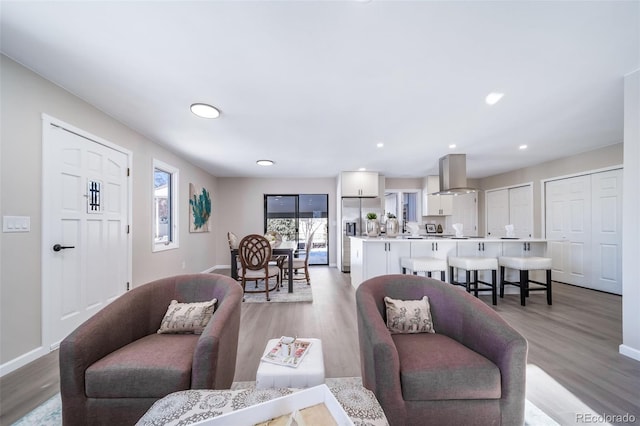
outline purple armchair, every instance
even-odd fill
[[[165,278],[137,287],[121,296],[77,328],[60,345],[60,381],[64,425],[133,424],[149,409],[154,402],[172,392],[189,389],[226,389],[232,384],[235,370],[243,289],[236,281],[228,277],[215,274],[194,274]],[[172,299],[187,303],[206,301],[217,298],[215,311],[201,335],[191,334],[156,334]]]
[[[525,338],[504,321],[498,314],[481,301],[451,285],[434,279],[409,275],[388,275],[368,279],[357,288],[356,299],[363,385],[375,393],[391,425],[522,425],[524,421],[525,387],[527,344]],[[436,334],[390,334],[386,326],[385,296],[403,300],[417,300],[426,295],[429,299]]]

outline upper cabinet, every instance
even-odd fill
[[[341,193],[342,197],[379,197],[379,178],[377,172],[363,172],[358,171],[354,172],[341,172]]]
[[[453,211],[453,196],[447,195],[431,195],[435,192],[439,192],[439,176],[428,176],[424,178],[423,185],[423,216],[443,216],[452,215]]]

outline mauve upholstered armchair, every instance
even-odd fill
[[[504,321],[500,316],[483,302],[451,285],[431,278],[408,275],[388,275],[373,278],[361,283],[356,292],[356,298],[362,377],[364,386],[375,393],[391,425],[522,425],[524,421],[525,387],[527,344],[525,338]],[[391,334],[386,327],[385,296],[403,300],[417,300],[426,295],[429,299],[435,333],[405,334]]]
[[[228,277],[215,274],[190,274],[161,279],[135,288],[119,297],[80,326],[61,342],[59,354],[63,425],[133,425],[149,409],[154,402],[172,392],[189,389],[227,389],[232,385],[235,370],[243,289],[236,281]],[[216,310],[201,334],[156,334],[172,299],[185,303],[208,301],[217,298]]]

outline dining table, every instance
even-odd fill
[[[272,256],[285,255],[288,259],[287,263],[288,277],[288,292],[293,294],[293,262],[294,254],[298,247],[297,241],[279,241],[272,245]],[[237,261],[238,249],[236,248],[231,250],[231,278],[238,280],[238,268]]]

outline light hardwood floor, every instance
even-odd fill
[[[621,342],[621,297],[572,286],[554,283],[554,304],[548,307],[543,293],[533,293],[525,307],[520,307],[518,295],[507,295],[499,301],[496,311],[529,340],[527,398],[562,425],[577,424],[577,415],[583,413],[617,415],[632,414],[640,424],[640,363],[619,354],[618,347]],[[288,335],[322,338],[327,377],[348,377],[360,375],[355,299],[348,275],[327,267],[312,267],[311,272],[314,303],[281,303],[243,304],[235,381],[254,380],[260,357],[268,339]],[[58,391],[57,351],[0,379],[0,425],[10,424]],[[489,303],[487,296],[482,299]]]

